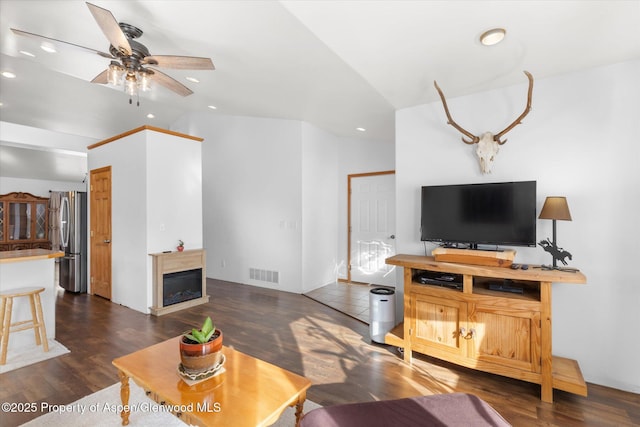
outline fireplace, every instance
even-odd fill
[[[163,274],[163,305],[164,307],[202,297],[202,269],[194,269],[185,271]]]
[[[149,308],[152,314],[158,316],[208,302],[209,298],[206,294],[205,250],[186,250],[182,252],[167,252],[151,254],[153,261],[153,298],[154,306]]]

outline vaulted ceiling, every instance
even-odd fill
[[[0,1],[1,70],[16,73],[16,79],[0,78],[1,121],[101,139],[147,124],[166,128],[184,113],[227,114],[304,120],[338,135],[394,141],[394,110],[437,100],[433,83],[436,79],[448,98],[526,82],[522,70],[529,70],[537,80],[582,69],[640,58],[640,1],[389,1],[184,1],[96,0],[92,3],[111,11],[118,21],[135,25],[145,32],[138,40],[149,48],[150,53],[211,57],[216,71],[162,70],[196,92],[185,98],[158,86],[140,98],[140,106],[131,105],[122,90],[89,82],[108,66],[109,60],[83,50],[58,46],[55,55],[42,51],[38,40],[13,34],[11,27],[106,52],[110,45],[83,1]],[[479,34],[492,27],[504,27],[507,32],[504,42],[489,48],[478,43]],[[190,83],[185,77],[196,77],[201,83]],[[19,51],[31,52],[35,57],[26,56]]]

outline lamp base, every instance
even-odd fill
[[[540,269],[545,270],[553,270],[569,272],[579,272],[579,269],[574,268],[570,267],[561,267],[550,265],[541,265]]]

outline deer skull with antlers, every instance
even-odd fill
[[[512,123],[499,133],[493,134],[490,132],[485,132],[479,137],[466,130],[457,124],[452,118],[449,112],[445,97],[442,91],[434,80],[434,84],[439,94],[443,104],[448,121],[447,122],[468,138],[462,137],[462,141],[468,144],[478,144],[476,151],[479,160],[482,173],[490,173],[493,160],[499,150],[499,146],[504,144],[508,141],[502,138],[505,134],[517,125],[521,123],[523,119],[529,112],[531,108],[531,104],[533,85],[533,77],[529,72],[524,71],[529,81],[529,85],[527,103],[524,112]]]

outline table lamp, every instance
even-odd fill
[[[556,238],[556,220],[572,221],[567,202],[566,197],[553,196],[551,197],[547,197],[538,218],[541,219],[552,219],[552,243],[547,239],[540,242],[539,245],[543,247],[543,249],[551,254],[553,259],[553,264],[551,269],[559,269],[557,266],[557,260],[560,260],[564,265],[568,265],[564,258],[572,259],[571,254],[563,249],[557,247]]]

